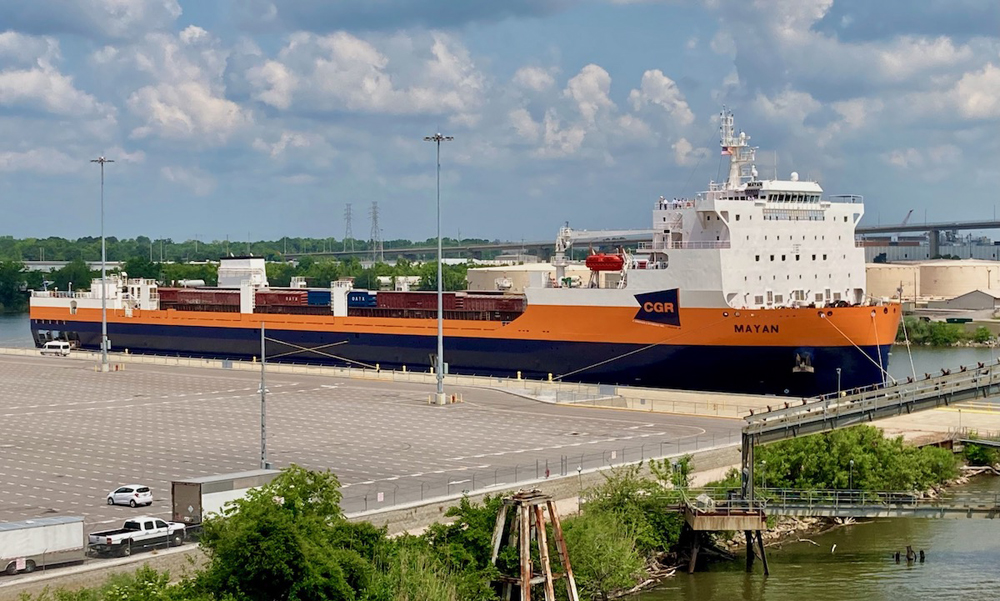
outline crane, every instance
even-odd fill
[[[909,211],[900,225],[903,226],[907,225],[908,222],[914,211],[915,210],[911,209]]]

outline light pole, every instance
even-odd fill
[[[260,393],[260,410],[261,414],[260,419],[260,469],[269,469],[267,458],[266,414],[266,393],[267,393],[265,376],[266,360],[265,337],[265,325],[262,319],[261,324],[261,370]]]
[[[763,461],[762,462],[762,490],[766,489],[766,460],[765,460]]]
[[[841,396],[841,372],[842,370],[840,367],[836,368],[837,380],[837,392],[838,400]]]
[[[445,405],[445,398],[443,387],[444,372],[443,349],[443,285],[442,262],[441,214],[440,191],[440,183],[441,163],[440,159],[441,145],[442,141],[452,141],[454,136],[443,136],[440,132],[434,135],[424,137],[424,141],[436,143],[437,156],[436,169],[437,191],[437,297],[437,324],[438,328],[437,337],[436,380],[437,384],[436,401],[438,405]]]
[[[852,458],[849,462],[850,469],[849,474],[849,490],[853,490],[853,471],[854,461]]]
[[[100,211],[101,229],[101,286],[102,320],[101,355],[101,372],[109,372],[108,353],[107,321],[106,302],[107,298],[106,277],[106,247],[104,227],[104,167],[106,163],[112,163],[115,161],[102,156],[90,161],[93,163],[99,163],[101,170],[101,207]]]

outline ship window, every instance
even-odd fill
[[[777,303],[779,304],[783,302],[783,295],[775,295],[774,298],[775,303]]]
[[[827,260],[827,255],[825,254],[823,254],[823,259],[824,261]]]
[[[740,221],[740,215],[738,214],[736,214],[735,219],[736,221]]]
[[[711,215],[707,215],[707,220],[711,220]],[[846,216],[845,219],[846,221]]]
[[[816,256],[814,253],[812,256],[812,260],[814,261],[816,260]]]
[[[816,293],[815,296],[815,301],[820,302],[823,300],[823,294],[821,293]]]
[[[761,296],[757,295],[756,297],[755,295],[755,304],[759,304],[757,305],[763,304],[763,296]]]
[[[786,259],[786,255],[782,255],[781,258],[782,261],[785,261]]]
[[[796,255],[795,258],[796,261],[799,261],[800,259],[800,255]]]
[[[846,223],[848,218],[847,217],[845,214],[844,218],[844,222]]]
[[[760,255],[756,255],[755,258],[755,259],[758,263],[760,260]]]
[[[770,255],[770,261],[774,262],[775,257],[774,255]]]

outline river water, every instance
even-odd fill
[[[774,601],[839,601],[859,599],[867,601],[915,601],[927,599],[959,599],[980,600],[997,598],[996,568],[1000,561],[1000,521],[981,519],[932,519],[898,518],[853,525],[815,536],[802,536],[816,543],[794,542],[767,549],[771,576],[764,578],[760,563],[756,562],[754,574],[744,572],[745,554],[736,561],[712,564],[706,571],[691,575],[679,573],[653,590],[631,597],[630,601],[696,600],[701,601],[761,600]],[[896,564],[892,556],[897,550],[904,554],[907,545],[927,551],[927,562]],[[984,477],[960,489],[1000,492],[1000,478]]]

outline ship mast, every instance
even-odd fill
[[[750,137],[744,132],[735,133],[733,113],[725,106],[720,116],[720,144],[722,148],[722,155],[730,156],[730,171],[725,185],[725,189],[737,189],[741,187],[745,179],[749,181],[756,179],[757,173],[754,165],[756,148],[748,144]]]

